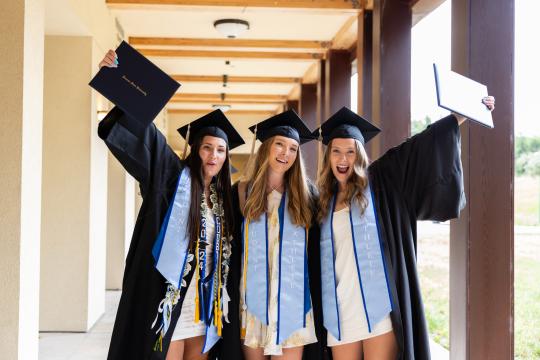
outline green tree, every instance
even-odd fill
[[[533,137],[519,136],[515,138],[515,169],[516,175],[540,176],[540,137]]]
[[[531,176],[540,176],[540,151],[538,151],[533,153],[529,154],[525,169],[525,173]]]
[[[422,120],[413,120],[411,123],[411,135],[414,135],[419,133],[429,126],[432,122],[430,117],[428,116],[424,116],[426,117]]]

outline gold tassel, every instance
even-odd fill
[[[185,143],[182,155],[182,160],[185,160],[186,157],[189,140],[190,134],[190,128],[191,124],[189,124],[188,127],[186,136]]]
[[[157,352],[159,349],[159,352],[162,352],[162,345],[163,336],[161,332],[160,335],[158,339],[156,341],[154,345],[153,350]]]
[[[216,326],[218,330],[218,335],[221,336],[221,325],[222,321],[221,316],[221,306],[222,308],[221,299],[222,279],[221,272],[222,268],[223,244],[223,239],[220,239],[221,244],[220,245],[219,259],[218,274],[218,282],[217,299],[215,307],[215,320]]]
[[[195,289],[196,293],[195,294],[195,307],[194,322],[199,324],[200,320],[200,310],[199,306],[200,302],[199,297],[199,241],[197,241],[196,248],[196,257],[195,278]]]

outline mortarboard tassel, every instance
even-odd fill
[[[242,171],[241,178],[243,178],[245,177],[248,170],[251,166],[251,164],[253,160],[255,146],[257,138],[257,126],[256,124],[254,131],[254,132],[251,149],[250,154],[250,155],[247,162]]]
[[[188,127],[185,142],[184,149],[182,155],[182,160],[185,160],[186,158],[187,150],[189,141],[190,133],[190,128],[191,124],[188,125]]]
[[[318,181],[321,175],[322,165],[323,155],[322,130],[319,126],[319,133],[317,147],[317,179]]]

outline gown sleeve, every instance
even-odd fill
[[[232,188],[233,219],[230,220],[233,222],[233,235],[231,243],[231,254],[230,265],[227,284],[227,291],[230,297],[228,318],[229,322],[223,322],[223,337],[219,344],[216,348],[215,355],[210,357],[210,359],[220,359],[243,360],[242,346],[240,336],[240,284],[241,272],[242,250],[242,241],[241,237],[242,231],[242,221],[243,217],[240,208],[238,189],[238,182]]]
[[[370,170],[374,170],[389,183],[396,187],[403,197],[405,203],[417,220],[429,220],[444,221],[458,216],[460,211],[465,206],[465,196],[463,187],[462,168],[460,153],[460,135],[459,128],[455,116],[451,115],[436,122],[420,133],[410,138],[400,145],[387,151],[384,155],[370,166]]]
[[[145,128],[140,125],[136,120],[128,118],[119,108],[114,107],[100,123],[98,129],[98,136],[103,139],[113,155],[122,164],[126,171],[139,182],[143,199],[151,188],[155,190],[163,190],[166,185],[162,182],[167,180],[169,174],[176,175],[181,166],[179,158],[168,145],[164,136],[157,129],[153,123]]]
[[[312,225],[309,229],[308,236],[308,246],[307,250],[309,282],[309,287],[313,311],[315,330],[318,342],[304,346],[303,355],[303,360],[324,360],[329,359],[329,350],[326,345],[327,334],[323,324],[323,319],[321,285],[320,250],[320,227],[317,221],[318,207],[318,193],[316,187],[312,184],[310,184],[311,201],[310,208],[313,217],[312,221]]]

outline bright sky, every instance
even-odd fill
[[[412,30],[412,119],[421,119],[428,115],[433,119],[444,116],[447,112],[437,106],[432,64],[435,62],[446,68],[450,68],[450,60],[451,0],[447,1],[417,24]],[[515,131],[516,135],[529,135],[540,136],[540,122],[534,105],[540,103],[537,97],[540,80],[540,51],[537,38],[540,33],[540,23],[537,16],[540,12],[540,0],[515,0]],[[497,98],[498,102],[507,100]]]

